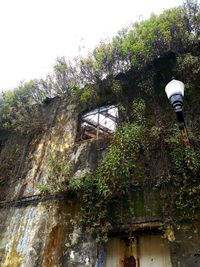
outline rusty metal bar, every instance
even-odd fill
[[[21,198],[15,199],[8,201],[0,201],[0,208],[4,208],[8,206],[8,207],[15,206],[19,207],[22,206],[36,205],[40,202],[48,201],[49,200],[64,199],[64,197],[65,196],[56,194],[52,195],[45,195],[47,196],[36,194],[38,195],[34,195]]]
[[[183,141],[186,146],[190,146],[190,142],[188,136],[187,130],[185,126],[183,129],[180,129],[181,134]]]

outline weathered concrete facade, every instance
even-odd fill
[[[76,203],[72,196],[65,194],[45,196],[40,195],[41,185],[48,184],[48,164],[51,153],[67,151],[68,158],[74,160],[76,167],[76,172],[80,175],[86,172],[94,170],[100,155],[105,151],[98,146],[104,147],[102,141],[88,141],[76,143],[77,126],[79,112],[76,105],[55,99],[46,109],[46,127],[44,131],[27,141],[25,137],[11,136],[3,142],[0,161],[4,162],[15,152],[17,156],[14,166],[13,176],[9,176],[7,181],[0,186],[1,198],[0,225],[0,257],[1,267],[34,267],[39,266],[48,267],[52,266],[75,267],[113,267],[132,266],[143,267],[155,266],[178,267],[200,266],[198,253],[200,248],[198,227],[188,231],[169,229],[165,240],[161,238],[161,233],[159,229],[162,223],[159,212],[159,202],[155,195],[147,193],[142,197],[146,202],[146,210],[139,211],[135,218],[130,218],[130,222],[124,222],[124,228],[130,227],[133,232],[134,239],[128,243],[122,227],[118,232],[114,231],[106,248],[99,247],[89,234],[81,230],[80,219],[80,203]],[[21,154],[17,154],[18,145],[22,147]],[[139,195],[134,203],[140,202],[142,195]],[[163,257],[156,255],[157,250]],[[164,245],[160,245],[162,239]]]
[[[47,129],[39,136],[40,140],[31,141],[30,146],[36,141],[35,150],[30,152],[30,147],[26,147],[26,159],[22,158],[23,162],[17,178],[11,176],[8,182],[3,188],[6,191],[4,195],[2,189],[2,204],[0,216],[1,225],[0,260],[2,266],[73,266],[92,266],[96,257],[95,242],[88,239],[87,235],[80,232],[79,215],[77,204],[67,200],[67,196],[60,199],[53,197],[49,199],[41,199],[38,195],[40,194],[38,185],[45,183],[47,178],[48,159],[49,155],[52,151],[61,151],[69,149],[70,153],[75,141],[77,121],[77,114],[75,110],[75,106],[64,103],[60,103],[59,100],[53,103],[49,109],[47,120]],[[8,151],[11,143],[14,149],[13,154],[17,146],[17,138],[11,136],[12,142],[6,142],[2,150],[2,155]],[[84,145],[79,147],[78,154],[70,154],[78,160],[81,149],[86,149]],[[29,166],[24,177],[18,176],[22,174],[26,164]],[[26,139],[20,142],[25,149],[26,144]]]

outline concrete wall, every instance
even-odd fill
[[[59,195],[41,196],[41,187],[49,184],[49,171],[48,167],[50,155],[57,152],[67,154],[69,161],[74,160],[76,167],[76,174],[81,175],[95,169],[100,153],[97,148],[104,144],[100,141],[98,142],[92,141],[76,143],[75,141],[79,111],[73,103],[62,102],[58,98],[48,106],[46,114],[46,125],[45,131],[31,137],[23,136],[10,136],[1,149],[0,161],[1,165],[8,161],[10,168],[6,177],[5,170],[1,173],[0,196],[0,267],[35,267],[39,266],[48,267],[62,266],[67,267],[120,267],[114,256],[126,258],[124,252],[123,230],[115,234],[118,241],[113,241],[103,248],[98,246],[89,234],[81,230],[80,215],[80,206],[69,194]],[[199,227],[185,231],[173,229],[168,236],[171,256],[172,267],[199,267]],[[159,201],[154,193],[143,192],[133,196],[135,218],[131,217],[128,226],[140,236],[141,231],[146,231],[147,235],[151,232],[151,219],[159,218]],[[147,243],[141,238],[141,250],[148,255],[143,248]],[[103,256],[103,251],[107,251],[107,259]],[[169,260],[166,266],[170,266]],[[141,267],[146,266],[142,263]],[[149,205],[151,201],[153,206]],[[124,225],[128,222],[124,221]]]

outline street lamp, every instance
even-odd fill
[[[186,127],[183,114],[182,108],[183,104],[184,90],[184,83],[180,81],[174,79],[168,83],[165,88],[165,91],[167,95],[169,100],[170,100],[171,104],[175,111],[177,118],[179,129],[181,133],[183,140],[186,145],[189,145],[189,141]]]

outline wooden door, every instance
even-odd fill
[[[95,267],[171,267],[171,264],[169,252],[168,245],[165,239],[164,239],[158,234],[152,234],[146,235],[147,234],[136,237],[134,241],[130,243],[123,240],[119,238],[114,238],[110,239],[107,245],[104,255],[104,259],[102,261],[102,257],[99,258],[98,263]]]
[[[140,267],[171,267],[171,263],[170,258],[168,246],[166,240],[160,237],[162,236],[158,235],[144,235],[139,237],[139,257]]]
[[[104,265],[107,267],[138,267],[136,264],[136,244],[133,242],[129,244],[128,244],[123,240],[119,238],[114,238],[110,240],[109,240],[107,248],[106,264]]]

